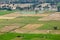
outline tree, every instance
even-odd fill
[[[57,3],[57,7],[59,13],[60,11],[60,3]]]
[[[18,36],[16,37],[20,37],[22,36]]]
[[[38,12],[38,10],[35,10],[36,15]]]
[[[57,30],[58,29],[56,25],[54,28],[54,30]]]

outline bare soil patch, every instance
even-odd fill
[[[51,15],[38,19],[39,20],[44,21],[55,20],[60,20],[60,13],[55,13],[53,14],[49,14]]]
[[[18,29],[12,32],[20,33],[24,33],[35,34],[50,34],[48,33],[53,34],[60,34],[60,30],[31,30],[33,31],[29,30],[31,31],[25,31],[27,30],[23,31]]]
[[[35,34],[33,33],[37,34],[41,34],[39,33],[44,34],[49,34],[47,33],[54,34],[60,34],[60,30],[34,30],[28,33],[30,33]]]
[[[60,30],[52,30],[51,33],[54,34],[55,33],[56,34],[60,34]]]
[[[22,33],[28,33],[34,30],[37,30],[37,28],[43,26],[43,24],[29,24],[27,25],[22,28],[14,30],[13,32]]]
[[[8,14],[1,16],[0,15],[0,19],[13,19],[20,16],[48,16],[50,14],[22,14],[19,12],[15,12],[13,13]]]
[[[14,19],[16,17],[8,17],[0,16],[0,19]]]
[[[17,12],[13,12],[15,13],[12,13],[0,16],[0,19],[13,19],[19,16],[20,16]]]
[[[42,26],[44,24],[29,24],[25,26],[21,29],[23,29],[32,30]]]
[[[34,34],[49,34],[47,33],[56,34],[60,34],[60,30],[39,30],[36,28],[43,26],[43,24],[29,24],[21,28],[19,28],[11,32],[21,33],[25,33]]]
[[[8,32],[20,27],[21,26],[15,25],[8,25],[0,29],[0,32]]]

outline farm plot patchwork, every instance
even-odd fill
[[[38,19],[46,16],[41,16],[39,15],[39,16],[31,16],[31,15],[30,16],[27,15],[27,16],[23,16],[26,15],[26,14],[23,15],[23,14],[20,14],[18,13],[18,16],[16,16],[16,14],[15,15],[13,14],[11,15],[11,14],[7,14],[7,17],[9,17],[9,15],[10,15],[11,18],[13,16],[15,17],[16,16],[16,18],[13,19],[9,19],[7,20],[7,19],[0,19],[0,22],[1,24],[0,24],[1,28],[0,29],[3,29],[3,31],[6,31],[7,32],[6,30],[7,30],[6,28],[8,28],[9,29],[8,33],[6,33],[4,32],[4,34],[0,35],[0,40],[16,40],[17,39],[17,40],[20,40],[21,39],[21,40],[60,40],[60,20],[59,21],[56,20],[56,21],[53,21],[51,20],[51,21],[38,21]],[[57,26],[58,27],[58,30],[54,30],[54,28],[52,27]],[[46,34],[50,32],[51,29],[51,34]],[[18,36],[22,36],[22,38],[18,37]],[[13,26],[11,24],[16,24]],[[10,31],[10,29],[14,29]],[[9,32],[13,32],[13,33],[9,33]],[[19,34],[23,32],[23,34]],[[19,27],[16,29],[17,26]],[[24,34],[24,33],[27,33],[27,34]],[[6,26],[7,24],[8,26]],[[14,31],[16,31],[15,33]],[[17,32],[18,34],[16,34]],[[2,26],[3,25],[3,27]],[[10,26],[8,27],[8,26]],[[18,25],[17,25],[18,24]],[[31,26],[30,25],[31,25]],[[22,30],[23,30],[23,31]],[[18,33],[19,32],[19,33]],[[30,33],[30,34],[29,34]],[[41,34],[42,33],[42,34]]]
[[[37,28],[43,25],[44,24],[28,24],[25,26],[21,28],[23,29],[27,29],[30,30],[28,29],[32,30]]]
[[[43,24],[43,26],[37,28],[37,30],[34,31],[33,29],[33,32],[35,32],[36,31],[38,33],[37,30],[54,30],[54,28],[52,27],[57,26],[59,30],[60,29],[60,21],[38,21],[39,18],[41,18],[41,17],[33,16],[32,18],[31,16],[21,16],[11,20],[0,20],[0,22],[1,24],[5,24],[4,28],[6,26],[6,24],[12,25],[11,24],[15,24],[16,23],[16,24],[19,24],[19,26],[21,26],[21,27],[25,27],[25,25],[28,25],[28,24]],[[28,30],[25,30],[29,32]],[[23,32],[22,30],[21,32]],[[20,24],[22,24],[20,25]],[[22,26],[21,25],[22,25]],[[19,31],[19,30],[18,30]]]
[[[7,32],[11,31],[20,27],[21,26],[15,25],[9,25],[7,26],[6,26],[0,29],[0,32]]]
[[[0,15],[0,19],[13,19],[20,16],[48,16],[50,14],[22,14],[19,12],[15,12],[13,13],[8,14],[1,16]]]
[[[34,30],[37,30],[37,28],[43,26],[43,24],[29,24],[21,28],[19,28],[13,31],[13,32],[20,33],[28,33]]]

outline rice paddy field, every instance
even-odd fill
[[[19,14],[20,16],[17,17],[13,19],[0,19],[0,40],[60,40],[60,20],[40,21],[38,19],[43,18],[44,16],[21,16],[21,14]],[[0,11],[0,15],[4,16],[3,15],[9,14],[15,11]],[[57,30],[54,29],[55,26],[57,27]],[[8,32],[4,30],[9,30]],[[51,30],[51,32],[49,32],[48,30]],[[38,27],[38,24],[39,24],[39,27]],[[42,26],[40,26],[42,24]],[[28,28],[30,28],[29,30]],[[16,26],[16,29],[15,26]],[[48,31],[48,34],[47,31]],[[42,30],[40,31],[40,30]],[[45,31],[45,30],[47,30]],[[2,32],[2,31],[4,31]],[[19,11],[20,12],[20,11]],[[27,12],[28,13],[28,12]],[[30,14],[30,13],[29,13]],[[49,13],[50,14],[50,13]],[[15,14],[14,14],[15,15]],[[12,16],[13,16],[13,15]],[[11,26],[12,26],[12,27]],[[11,27],[11,28],[10,27]],[[33,27],[34,27],[34,28]],[[38,28],[37,27],[38,27]],[[12,28],[12,29],[11,29]],[[3,30],[2,29],[3,29]],[[9,29],[10,29],[10,30]]]

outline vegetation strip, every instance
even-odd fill
[[[20,40],[31,40],[35,39],[36,40],[35,38],[37,38],[39,40],[60,40],[60,34],[27,34],[29,33],[25,34],[15,33],[7,33],[0,35],[0,40],[12,40],[12,39],[16,38],[20,39],[19,38],[23,38]],[[18,37],[18,36],[19,36],[20,37]]]

